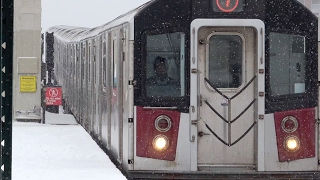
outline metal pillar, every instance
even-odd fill
[[[1,84],[0,88],[1,96],[1,137],[0,135],[1,143],[1,172],[0,179],[5,180],[11,180],[12,176],[12,85],[13,51],[13,18],[14,14],[13,12],[14,4],[14,0],[1,0],[1,46],[2,44],[1,53],[1,71],[0,76]]]

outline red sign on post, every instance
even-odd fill
[[[46,90],[46,105],[58,105],[56,106],[62,105],[62,88],[60,87],[47,87]]]

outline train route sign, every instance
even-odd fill
[[[46,90],[46,105],[58,105],[56,106],[62,105],[62,88],[60,87],[47,87]]]
[[[213,4],[213,8],[215,12],[221,12],[225,13],[238,12],[242,11],[243,7],[243,3],[242,0],[215,0]]]

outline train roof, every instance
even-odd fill
[[[116,26],[119,25],[126,23],[130,23],[134,19],[135,15],[139,13],[139,11],[143,9],[148,5],[155,0],[149,0],[151,1],[145,3],[138,7],[126,13],[119,16],[113,20],[107,23],[100,26],[94,28],[90,28],[71,26],[61,25],[50,27],[46,32],[50,33],[54,32],[55,36],[62,40],[66,42],[80,41],[80,40],[89,38]]]
[[[141,31],[140,33],[146,29],[151,29],[162,26],[162,22],[166,22],[175,23],[187,27],[191,23],[193,19],[200,18],[209,18],[256,19],[260,19],[266,23],[266,28],[272,28],[276,23],[278,27],[280,22],[282,29],[288,29],[294,31],[296,26],[301,27],[300,30],[305,31],[309,31],[312,21],[317,18],[311,11],[296,0],[275,0],[271,1],[265,0],[258,1],[254,0],[245,0],[248,10],[237,13],[229,13],[213,12],[212,7],[208,7],[209,0],[177,0],[173,1],[163,0],[150,0],[150,1],[126,13],[103,25],[93,28],[89,28],[65,26],[53,26],[46,31],[50,33],[55,32],[55,37],[65,42],[76,42],[93,37],[107,30],[126,23],[133,23],[134,20],[135,31]],[[302,21],[306,26],[300,26]],[[187,7],[188,11],[185,10]]]

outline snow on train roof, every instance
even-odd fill
[[[54,26],[48,29],[47,32],[50,33],[54,32],[55,37],[56,37],[61,40],[67,42],[80,41],[80,40],[89,38],[98,34],[117,25],[123,24],[127,22],[131,22],[137,13],[144,8],[150,3],[156,0],[150,0],[150,1],[126,13],[103,25],[94,28],[90,28],[78,27],[62,25]]]

